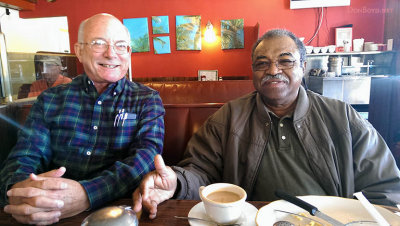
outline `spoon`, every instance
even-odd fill
[[[230,224],[219,224],[213,221],[199,218],[191,217],[187,217],[175,216],[175,218],[182,219],[193,220],[205,222],[217,225],[218,226],[239,226],[242,225],[238,223]]]
[[[296,225],[288,221],[278,221],[274,223],[273,226],[294,226]],[[371,221],[354,221],[350,222],[344,225],[349,226],[355,224],[373,224],[377,222]]]
[[[310,218],[306,216],[294,213],[287,211],[282,210],[274,209],[274,211],[279,212],[285,213],[297,216],[301,218],[304,218],[310,220],[308,221],[313,221],[319,224],[320,225],[324,225],[323,223],[315,219]],[[345,224],[345,226],[348,226],[360,224],[377,225],[378,225],[377,222],[373,221],[365,220],[354,220],[356,221],[352,221]],[[274,223],[273,226],[294,226],[296,225],[288,221],[281,220]]]
[[[274,223],[273,226],[296,226],[292,223],[287,221],[278,221]]]
[[[294,213],[287,211],[282,210],[274,209],[274,211],[279,212],[290,214],[296,216],[300,218],[304,218],[310,221],[310,222],[313,221],[319,224],[319,225],[323,225],[324,224],[319,221],[315,219],[310,218],[306,216]],[[277,226],[294,226],[294,224],[288,221],[279,221],[274,224],[274,225]],[[277,225],[275,225],[276,223]]]

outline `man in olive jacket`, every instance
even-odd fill
[[[198,188],[203,185],[220,182],[237,184],[246,190],[249,200],[257,200],[270,201],[275,200],[274,191],[283,190],[296,195],[325,195],[351,198],[355,192],[362,191],[371,202],[379,204],[394,205],[400,202],[400,174],[393,157],[385,142],[369,122],[365,120],[349,105],[341,101],[328,98],[304,89],[301,85],[305,67],[305,49],[303,43],[291,32],[284,30],[271,30],[259,39],[253,48],[252,57],[253,80],[256,91],[226,104],[218,111],[210,117],[189,142],[184,158],[178,165],[171,168],[164,165],[161,155],[156,156],[155,161],[156,170],[146,175],[140,186],[133,194],[135,212],[144,207],[150,212],[150,218],[156,217],[157,205],[163,201],[172,197],[180,199],[199,199]]]

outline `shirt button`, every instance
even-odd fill
[[[297,128],[301,128],[301,126],[299,125],[297,125]]]
[[[93,126],[93,129],[96,130],[99,128],[97,126]]]
[[[115,92],[113,92],[114,97],[117,93]]]
[[[282,136],[282,140],[285,140],[286,138],[286,136]]]
[[[269,122],[266,122],[265,125],[267,128],[269,126]]]
[[[87,150],[86,155],[90,156],[92,154],[90,153],[92,152],[88,151]]]
[[[100,105],[102,104],[102,101],[99,101],[97,102],[99,106]]]
[[[283,127],[283,123],[280,123],[279,126],[282,127]]]

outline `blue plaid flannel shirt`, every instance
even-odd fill
[[[158,92],[143,85],[131,82],[124,78],[109,86],[106,91],[99,95],[88,76],[84,74],[77,77],[69,84],[57,86],[44,91],[33,105],[25,125],[25,130],[19,132],[18,142],[6,160],[0,173],[0,203],[3,207],[7,202],[6,191],[10,186],[29,177],[30,172],[38,174],[64,166],[68,169],[63,177],[79,181],[86,190],[92,208],[97,208],[108,202],[127,195],[137,187],[145,174],[154,169],[154,155],[162,153],[164,134],[164,116],[165,112]]]

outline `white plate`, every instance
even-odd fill
[[[239,223],[243,226],[255,226],[255,219],[257,212],[258,211],[256,207],[251,204],[247,202],[245,202],[244,210],[243,210],[241,218],[239,219],[237,223]],[[204,207],[203,202],[201,202],[192,207],[188,214],[188,217],[194,217],[203,219],[212,220],[206,215]],[[215,224],[204,222],[192,220],[189,220],[189,224],[192,226],[215,226]]]
[[[344,223],[361,220],[374,221],[373,219],[358,200],[329,196],[298,196],[303,200],[317,207],[322,212]],[[307,213],[308,217],[308,212],[295,205],[283,200],[278,200],[260,208],[256,217],[256,224],[259,226],[268,226],[273,225],[274,222],[281,220],[293,220],[299,223],[298,220],[289,214],[279,213],[273,210],[282,210],[294,213]],[[386,209],[375,205],[377,209],[388,222],[393,226],[400,226],[400,217]],[[313,217],[311,217],[321,222],[325,222],[323,220]]]

